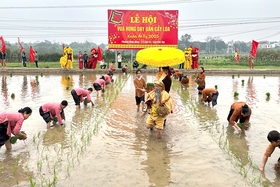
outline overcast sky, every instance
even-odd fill
[[[208,36],[217,37],[225,41],[243,41],[247,42],[253,39],[259,41],[265,40],[274,41],[280,41],[280,0],[179,0],[114,0],[105,0],[101,1],[93,0],[48,0],[44,1],[38,0],[6,0],[1,2],[0,7],[0,36],[3,36],[6,41],[16,42],[18,36],[24,42],[31,42],[48,40],[52,42],[57,42],[70,43],[75,41],[80,42],[90,41],[98,44],[103,43],[107,44],[108,39],[107,34],[107,9],[114,9],[137,10],[179,10],[179,37],[186,33],[191,35],[193,41],[204,41]]]

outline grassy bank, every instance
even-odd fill
[[[202,66],[206,69],[249,69],[247,65],[234,63],[230,64],[224,64],[220,63],[214,64],[203,63],[199,66],[201,67]],[[60,63],[58,62],[39,62],[39,68],[61,68]],[[21,62],[10,62],[8,63],[6,63],[7,68],[19,68],[23,67]],[[255,65],[255,69],[280,69],[280,66],[269,66]],[[35,63],[27,62],[27,68],[35,68]],[[78,64],[79,63],[75,62],[73,64],[73,69],[78,69]],[[132,68],[132,64],[128,63],[122,63],[122,65],[123,65],[127,64],[129,68]],[[107,65],[107,70],[110,64],[108,62]],[[97,65],[97,69],[100,69],[99,64]],[[178,68],[179,66],[180,65],[176,66],[172,66],[175,68]],[[149,69],[155,67],[148,66]],[[143,64],[139,64],[139,69],[142,65]],[[115,64],[115,68],[117,65],[118,64]]]

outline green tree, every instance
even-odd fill
[[[182,50],[184,50],[184,49],[189,47],[191,44],[190,39],[191,41],[191,35],[187,34],[183,34],[185,35],[182,35],[180,39],[178,41],[178,48]]]

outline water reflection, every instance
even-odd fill
[[[31,97],[33,101],[40,95],[40,91],[39,82],[38,76],[36,76],[35,79],[31,79],[30,81],[31,91]]]
[[[79,87],[82,88],[84,84],[84,77],[81,73],[81,75],[79,75]]]
[[[65,132],[65,128],[63,127],[56,126],[51,129],[48,129],[43,136],[43,145],[48,146],[58,143],[62,143],[64,140],[66,135]]]
[[[206,179],[211,179],[211,176],[207,176],[199,171],[189,167],[184,161],[187,156],[190,163],[195,163],[196,168],[206,168],[210,166],[218,169],[222,163],[215,162],[201,163],[198,157],[189,157],[188,153],[202,151],[196,143],[200,141],[213,142],[211,152],[207,146],[203,152],[209,160],[222,160],[229,155],[240,160],[240,165],[242,164],[249,168],[247,153],[251,156],[253,164],[261,162],[259,147],[266,147],[267,139],[256,139],[261,135],[277,125],[275,118],[279,112],[271,101],[268,107],[261,107],[258,102],[258,113],[270,114],[274,120],[266,125],[256,125],[247,133],[248,137],[238,137],[226,121],[229,107],[232,102],[232,96],[231,89],[237,89],[245,96],[251,97],[249,90],[253,89],[255,93],[253,102],[260,98],[256,96],[265,95],[266,89],[271,89],[276,95],[279,90],[274,84],[280,80],[277,76],[267,79],[261,79],[266,87],[264,88],[255,75],[254,80],[250,79],[251,86],[247,85],[238,89],[238,82],[234,80],[234,88],[232,88],[231,76],[220,78],[208,76],[208,82],[217,84],[222,93],[215,110],[198,102],[197,85],[190,76],[190,86],[185,90],[181,88],[179,81],[173,81],[171,93],[174,100],[174,113],[168,117],[164,137],[161,141],[155,138],[155,133],[151,133],[146,129],[144,120],[135,125],[135,120],[138,116],[134,100],[134,90],[132,78],[126,82],[125,77],[113,75],[117,77],[115,82],[107,88],[103,97],[96,99],[94,107],[89,106],[76,110],[69,90],[65,92],[67,86],[79,85],[81,87],[87,88],[100,75],[74,75],[72,81],[68,81],[68,76],[52,75],[40,77],[40,85],[36,87],[31,80],[27,82],[26,77],[16,75],[12,78],[1,76],[1,94],[23,89],[28,91],[25,96],[31,101],[30,97],[38,100],[32,103],[35,112],[30,119],[33,124],[42,123],[37,111],[40,104],[50,100],[48,98],[55,98],[59,101],[65,99],[72,102],[67,109],[67,122],[65,128],[56,128],[45,131],[35,125],[26,125],[24,130],[28,133],[41,134],[36,141],[39,148],[43,148],[45,154],[55,159],[57,155],[54,149],[65,143],[62,149],[61,159],[58,163],[61,173],[65,172],[68,162],[65,152],[70,154],[69,158],[75,167],[75,177],[66,179],[71,183],[78,178],[82,185],[84,180],[83,172],[87,167],[87,175],[93,176],[97,168],[101,180],[95,176],[96,186],[102,186],[104,181],[112,184],[116,178],[123,182],[118,186],[127,186],[125,179],[132,171],[135,178],[130,183],[139,184],[137,180],[142,179],[144,184],[150,183],[155,186],[169,186],[171,178],[180,178],[182,184],[188,184],[192,177],[202,174]],[[229,183],[228,186],[233,186],[244,177],[230,167],[224,167],[223,172],[217,173],[217,177],[221,178],[222,182]],[[13,153],[28,150],[33,158],[38,158],[38,162],[42,162],[46,165],[45,161],[36,150],[36,146],[32,146],[32,139],[31,144],[18,150],[13,150]],[[33,167],[28,169],[49,179],[51,174],[38,171],[36,164],[37,159],[28,161]],[[82,138],[94,143],[86,145],[86,152],[77,156],[81,162],[85,160],[82,166],[75,158],[86,140],[81,141]],[[270,172],[270,181],[275,182],[275,186],[279,186],[279,176]],[[254,115],[254,124],[263,124],[263,119]],[[14,158],[1,154],[1,159],[10,159],[12,164],[17,162]],[[1,168],[11,167],[9,162],[0,162]],[[10,108],[18,108],[18,102],[10,101]],[[145,74],[147,82],[151,82],[154,76]],[[57,87],[55,92],[47,92],[55,83]],[[180,177],[187,170],[194,175]],[[173,154],[176,149],[184,153],[178,156]],[[5,181],[1,186],[12,186],[9,181]],[[94,165],[89,164],[95,157],[98,161]],[[249,150],[248,145],[252,145],[257,144],[254,149]],[[225,148],[219,146],[225,142],[229,143]],[[228,182],[226,176],[237,180]],[[53,165],[57,160],[53,159],[48,164]],[[9,98],[2,97],[4,101],[9,102]],[[58,178],[62,185],[64,178]],[[20,81],[10,81],[14,84],[8,84],[11,79]],[[203,141],[199,138],[203,132]],[[251,177],[246,177],[250,180],[256,180]],[[202,180],[199,185],[205,186]],[[200,139],[195,140],[193,134]],[[76,142],[77,146],[71,151]],[[0,174],[3,179],[7,176]],[[28,162],[23,160],[24,166]],[[119,179],[120,174],[125,177]],[[188,142],[196,142],[193,144],[188,144]],[[219,149],[227,149],[223,152]],[[36,180],[38,185],[40,179]],[[66,94],[56,94],[61,92]],[[185,154],[183,150],[188,150]]]
[[[152,186],[169,186],[170,178],[171,178],[170,165],[170,158],[169,153],[170,151],[168,147],[167,148],[167,143],[165,139],[164,138],[161,140],[157,140],[153,138],[150,136],[147,140],[146,144],[146,148],[147,160],[144,161],[140,164],[145,166],[144,169],[147,174],[149,178],[149,181]]]
[[[248,160],[249,154],[249,148],[248,143],[245,137],[245,134],[240,135],[240,136],[234,133],[235,129],[230,125],[228,125],[226,135],[229,145],[229,149],[236,158],[236,159],[240,161],[240,163],[244,166],[248,164],[249,162],[249,158]]]
[[[21,90],[21,94],[20,95],[22,100],[24,100],[28,98],[26,97],[28,93],[28,85],[27,76],[25,75],[24,74],[23,79]]]
[[[5,153],[1,153],[5,155],[1,158],[5,158],[3,160],[1,159],[1,163],[0,164],[1,168],[0,177],[1,181],[1,185],[2,187],[7,186],[14,186],[21,183],[23,181],[27,181],[29,176],[33,176],[33,173],[28,171],[28,165],[22,165],[25,163],[29,160],[29,152],[23,152],[18,155],[15,157],[13,156],[11,151],[6,151]]]
[[[72,75],[63,75],[61,78],[61,83],[63,86],[64,90],[72,90],[74,84],[73,77]]]
[[[280,103],[280,78],[278,78],[278,103]]]
[[[7,106],[9,106],[8,92],[7,83],[7,78],[4,74],[2,77],[1,86],[1,90],[3,97],[3,103]]]
[[[246,96],[246,101],[249,105],[253,106],[251,105],[255,105],[258,100],[257,101],[257,96],[254,83],[253,82],[254,77],[253,76],[249,76],[251,77],[248,77],[247,87],[246,92],[247,93]]]

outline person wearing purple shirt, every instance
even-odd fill
[[[53,117],[57,117],[58,123],[62,126],[63,124],[62,119],[63,117],[65,121],[64,111],[62,110],[67,107],[68,103],[66,100],[64,100],[60,103],[47,103],[43,105],[39,108],[39,112],[42,117],[47,124],[47,128],[50,128],[50,122],[55,118]]]
[[[100,94],[101,90],[105,89],[105,85],[106,83],[105,78],[103,75],[100,79],[96,79],[93,84],[94,88],[97,92],[97,97],[101,95]]]
[[[92,88],[88,88],[87,90],[82,88],[74,88],[71,92],[71,94],[74,100],[76,107],[76,108],[80,108],[80,103],[83,102],[85,97],[86,97],[88,102],[91,102],[92,106],[94,106],[94,103],[92,102],[90,94],[91,94],[93,90]]]
[[[28,119],[32,112],[31,108],[27,107],[24,108],[19,110],[18,109],[18,113],[10,112],[4,112],[0,113],[0,149],[5,143],[5,145],[7,149],[11,149],[12,148],[10,140],[12,134],[13,134],[19,137],[20,140],[24,140],[27,138],[26,134],[20,131],[24,120]]]

